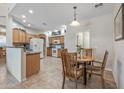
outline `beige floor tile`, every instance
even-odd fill
[[[7,71],[6,66],[4,60],[5,59],[0,59],[0,88],[2,89],[6,88],[7,89],[26,89],[24,88],[29,89],[61,89],[62,83],[62,70],[61,59],[52,57],[48,57],[41,60],[40,68],[41,68],[38,74],[32,76],[25,81],[21,83],[19,82]],[[81,89],[99,89],[101,88],[101,84],[100,77],[96,76],[92,76],[91,80],[88,80],[88,83],[86,87],[82,84],[84,83],[78,83],[78,88]],[[108,71],[106,71],[105,74],[105,88],[109,88],[111,89],[116,88],[116,87],[115,83],[113,79],[112,72]],[[66,79],[65,86],[66,89],[74,89],[75,87],[75,82],[69,81],[71,80]],[[78,81],[81,82],[82,82],[82,80]]]

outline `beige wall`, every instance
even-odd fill
[[[122,41],[114,41],[114,48],[115,56],[113,68],[113,74],[118,88],[124,88],[124,50],[123,52],[124,48],[124,40],[120,40]],[[114,18],[120,6],[120,4],[116,4],[115,6],[113,19],[114,21]]]

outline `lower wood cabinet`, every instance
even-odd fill
[[[61,57],[61,53],[62,49],[58,49],[57,52],[57,57],[61,58],[59,57]]]
[[[47,48],[47,56],[52,56],[52,48],[48,47]]]
[[[40,53],[35,53],[31,54],[27,54],[26,57],[26,77],[28,77],[39,72],[40,68]]]

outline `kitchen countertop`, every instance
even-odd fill
[[[6,46],[3,48],[25,48],[22,46]]]
[[[41,52],[30,51],[26,51],[27,56],[28,55],[35,54],[40,54]]]

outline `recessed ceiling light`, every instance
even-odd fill
[[[29,13],[32,14],[33,14],[33,10],[29,10]]]
[[[23,20],[24,23],[26,23],[26,20]]]
[[[26,16],[24,15],[22,15],[22,18],[26,18]]]
[[[32,26],[30,25],[32,24],[28,24],[28,27]]]

